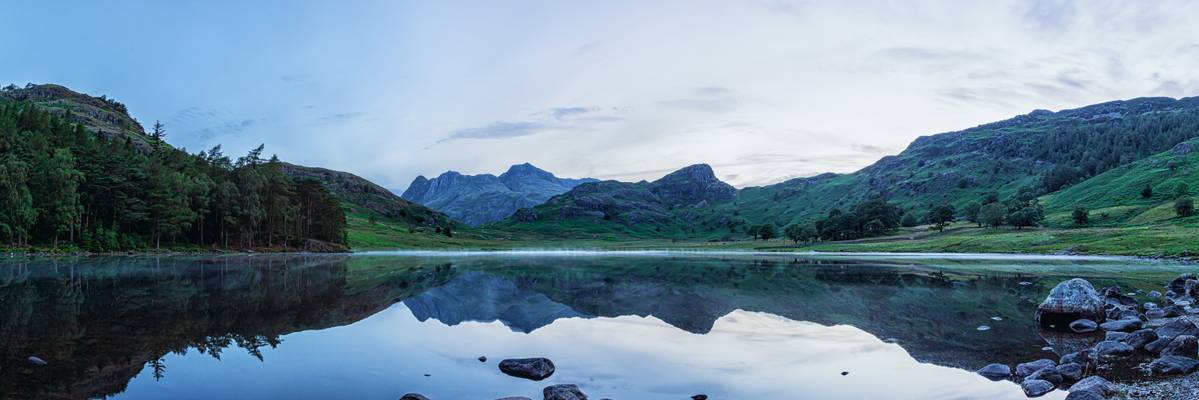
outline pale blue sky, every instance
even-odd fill
[[[689,163],[710,162],[721,177],[743,187],[829,171],[847,173],[900,150],[918,135],[961,129],[1041,108],[1056,110],[1133,96],[1199,96],[1199,26],[1199,2],[1026,2],[664,1],[365,1],[181,2],[177,1],[3,2],[4,22],[0,24],[0,83],[56,82],[93,95],[106,94],[123,102],[142,123],[165,122],[170,143],[196,151],[222,142],[229,153],[240,153],[260,143],[287,160],[355,172],[401,192],[417,174],[502,172],[508,165],[528,161],[563,176],[650,180]]]

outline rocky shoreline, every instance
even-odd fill
[[[1142,302],[1132,297],[1143,293],[1124,294],[1119,287],[1106,287],[1100,294],[1088,280],[1076,278],[1059,283],[1038,307],[1035,317],[1047,340],[1052,337],[1053,350],[1062,356],[1057,360],[1041,359],[1018,364],[1014,371],[1005,364],[990,364],[976,372],[992,380],[1011,379],[1019,383],[1028,397],[1039,397],[1058,389],[1068,390],[1070,400],[1087,400],[1113,398],[1164,399],[1198,398],[1199,364],[1199,308],[1193,307],[1199,299],[1199,278],[1194,274],[1183,274],[1164,286],[1165,292],[1152,291],[1144,294],[1149,300]],[[1109,377],[1122,383],[1111,383]]]

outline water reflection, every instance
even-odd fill
[[[1040,357],[1046,342],[1029,318],[1038,300],[1063,276],[1085,275],[1098,284],[1153,289],[1178,273],[1177,267],[1161,264],[1130,266],[1128,260],[989,260],[764,256],[657,256],[633,257],[504,257],[280,256],[200,258],[113,258],[4,262],[0,272],[0,398],[83,398],[115,395],[120,398],[394,398],[407,391],[421,391],[434,398],[495,398],[504,395],[534,395],[551,382],[578,383],[598,398],[678,398],[703,391],[717,398],[854,398],[883,395],[890,398],[1022,398],[1014,383],[985,381],[968,371],[990,362],[1014,363]],[[504,356],[550,355],[560,367],[548,383],[521,382],[498,373],[492,364]],[[32,368],[24,360],[32,354],[46,359],[50,365]],[[482,365],[474,358],[486,354],[493,362]]]

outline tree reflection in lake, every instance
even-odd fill
[[[416,257],[412,256],[262,256],[155,258],[133,257],[8,261],[0,263],[0,398],[177,397],[186,390],[221,395],[313,393],[335,389],[331,395],[393,398],[415,386],[444,397],[508,395],[487,390],[537,391],[472,364],[451,364],[428,379],[392,376],[393,371],[425,365],[432,369],[445,355],[476,346],[436,340],[429,335],[480,343],[496,356],[507,348],[562,352],[559,376],[577,378],[610,396],[653,398],[655,393],[672,398],[705,387],[648,388],[649,370],[637,376],[583,358],[604,359],[589,349],[571,349],[553,340],[560,331],[578,329],[618,336],[650,320],[680,332],[652,328],[651,347],[638,350],[648,364],[663,367],[711,350],[713,343],[743,351],[722,355],[726,364],[761,362],[729,376],[746,381],[819,367],[801,360],[767,368],[765,360],[752,360],[773,351],[813,357],[811,346],[837,348],[834,342],[805,342],[785,332],[806,332],[801,337],[842,336],[844,340],[892,341],[918,361],[972,370],[990,362],[1016,363],[1042,357],[1046,341],[1031,320],[1033,308],[1053,284],[1066,277],[1085,276],[1097,284],[1152,290],[1178,273],[1177,267],[1163,264],[1128,265],[1128,260],[984,260],[756,255],[668,255],[571,257],[507,256]],[[722,367],[703,358],[690,361],[694,369],[652,379],[703,384],[687,377],[708,377],[710,393],[745,394],[749,390],[712,373]],[[986,393],[1008,393],[1015,385],[993,386],[968,372],[951,379]],[[815,380],[802,390],[834,396],[840,393]],[[911,382],[933,373],[909,364]],[[880,359],[845,355],[845,362],[878,363]],[[667,342],[702,346],[671,353]],[[25,358],[36,354],[50,364],[31,367]],[[869,367],[859,364],[855,379],[868,377]],[[507,333],[488,331],[491,320],[505,327]],[[720,332],[743,329],[747,323],[755,328],[732,336]],[[771,339],[749,348],[739,339],[762,340]],[[471,360],[481,354],[461,354],[451,359]],[[257,377],[241,384],[237,374]],[[194,387],[197,380],[209,380],[205,388]],[[821,328],[846,324],[857,329]],[[780,317],[788,323],[763,323]],[[272,378],[290,383],[271,386]],[[704,340],[685,339],[697,333]]]

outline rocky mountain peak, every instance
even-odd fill
[[[718,179],[709,165],[705,164],[695,164],[678,170],[650,183],[651,191],[660,197],[664,203],[675,205],[689,205],[705,201],[712,202],[729,200],[736,196],[736,188]]]

